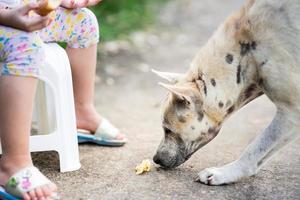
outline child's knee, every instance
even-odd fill
[[[94,13],[90,10],[86,8],[76,9],[75,23],[80,25],[79,26],[79,27],[74,30],[77,37],[69,45],[72,47],[79,48],[85,48],[91,46],[89,45],[97,44],[99,40],[99,27],[97,19]]]
[[[14,31],[12,35],[5,40],[5,44],[3,44],[4,48],[3,49],[3,55],[1,57],[3,61],[2,68],[2,75],[10,75],[27,76],[31,76],[35,77],[38,76],[39,69],[43,62],[45,57],[42,47],[43,42],[36,33],[30,33],[19,31]]]

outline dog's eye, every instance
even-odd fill
[[[164,127],[164,130],[165,134],[168,134],[172,132],[171,130],[166,127]]]
[[[178,99],[176,103],[177,103],[177,107],[182,108],[184,108],[190,105],[190,103],[187,99],[183,98],[184,99]]]
[[[229,64],[231,64],[233,61],[233,55],[229,54],[227,54],[225,58],[226,62]]]

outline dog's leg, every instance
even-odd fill
[[[265,162],[275,153],[284,146],[291,141],[296,138],[297,130],[299,127],[296,123],[295,119],[290,112],[289,114],[279,109],[276,115],[272,122],[267,129],[254,140],[246,149],[239,159],[222,167],[218,168],[208,168],[200,172],[197,177],[197,181],[210,185],[218,185],[231,183],[236,181],[242,178],[254,175]]]

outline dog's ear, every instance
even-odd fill
[[[193,95],[193,90],[188,87],[182,86],[170,85],[159,82],[161,83],[158,84],[165,88],[171,92],[177,97],[182,100],[186,100],[190,102],[191,102],[192,99],[191,98]]]
[[[179,80],[184,78],[184,74],[173,73],[167,72],[162,72],[152,69],[151,71],[160,77],[165,79],[171,83],[174,84],[178,82]]]
[[[251,8],[255,2],[255,0],[248,0],[246,4],[240,10],[240,11],[230,16],[227,21],[225,25],[225,30],[235,38],[236,40],[237,41],[241,43],[248,43],[252,41],[251,28],[252,28],[251,23],[251,22],[248,17],[248,13]]]
[[[245,4],[244,8],[248,10],[253,6],[256,1],[257,0],[247,0]]]

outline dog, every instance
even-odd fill
[[[244,178],[256,174],[263,165],[276,153],[299,135],[300,123],[300,0],[248,0],[240,10],[232,15],[220,26],[209,40],[200,50],[195,57],[187,73],[183,74],[153,71],[158,75],[169,81],[169,84],[159,83],[169,91],[169,95],[163,104],[162,126],[164,130],[164,137],[153,158],[154,162],[165,168],[175,168],[190,158],[192,154],[216,137],[224,121],[236,111],[254,99],[264,94],[276,105],[277,109],[276,115],[270,125],[251,143],[237,160],[224,166],[204,169],[197,176],[197,181],[209,185],[219,185],[232,183]]]

